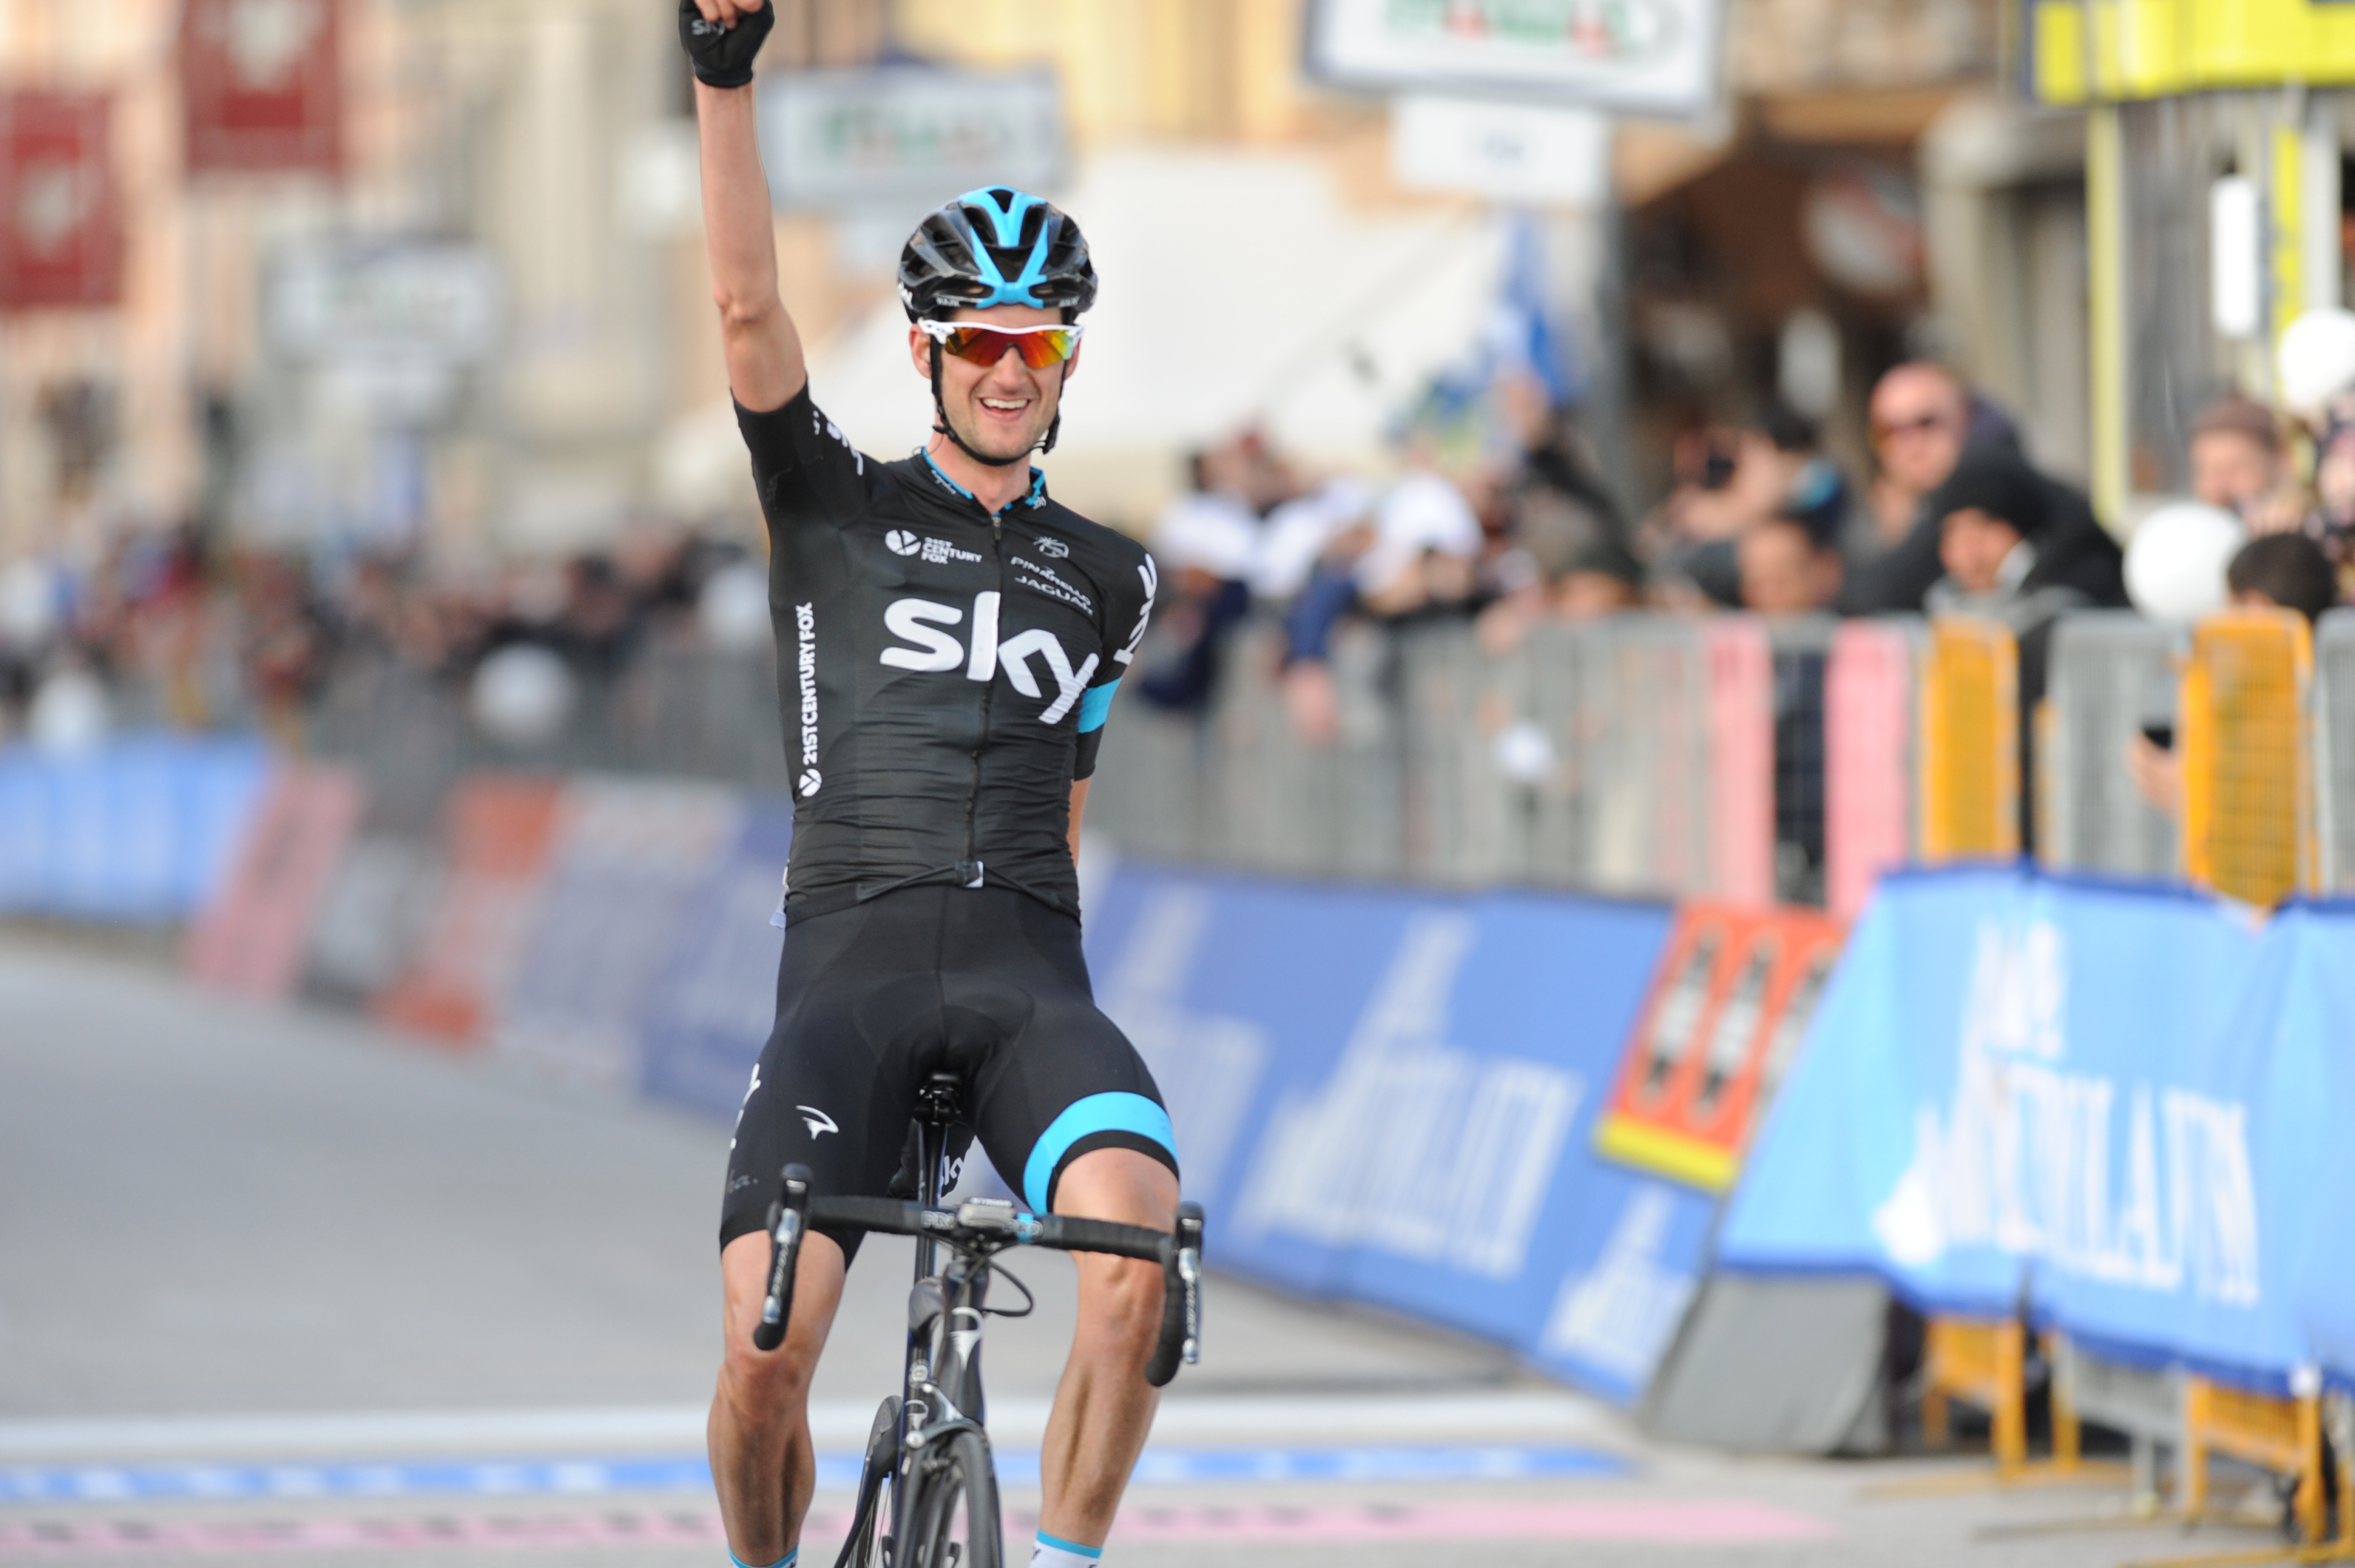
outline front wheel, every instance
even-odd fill
[[[918,1479],[913,1483],[909,1532],[918,1550],[907,1558],[902,1568],[1002,1568],[1002,1529],[991,1453],[986,1435],[969,1428],[951,1435],[935,1452],[925,1455],[918,1463]]]
[[[893,1477],[896,1465],[900,1396],[893,1394],[883,1401],[871,1427],[859,1484],[852,1530],[837,1561],[837,1568],[889,1568]]]

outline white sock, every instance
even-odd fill
[[[1030,1568],[1097,1568],[1103,1554],[1102,1547],[1084,1545],[1052,1536],[1042,1531],[1038,1535]]]

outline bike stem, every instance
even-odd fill
[[[961,1114],[961,1083],[953,1074],[934,1072],[918,1091],[916,1116],[918,1136],[917,1201],[927,1210],[938,1207],[942,1196],[940,1181],[951,1126]],[[921,1342],[911,1324],[902,1360],[903,1392],[895,1444],[895,1474],[891,1492],[894,1541],[905,1542],[907,1523],[905,1475],[898,1471],[910,1449],[911,1413],[918,1400],[914,1368],[923,1359],[928,1378],[937,1379],[942,1370],[930,1364],[930,1346]],[[912,1287],[921,1285],[938,1273],[938,1241],[921,1235],[915,1238]]]

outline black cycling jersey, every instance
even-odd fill
[[[1079,891],[1067,838],[1071,784],[1090,775],[1109,703],[1144,634],[1156,588],[1154,563],[1140,545],[1051,501],[1036,469],[1029,494],[994,516],[922,453],[881,464],[855,451],[805,389],[774,412],[738,411],[772,541],[771,590],[785,746],[796,786],[788,917],[845,907],[899,887],[935,882],[1011,888],[1075,914]]]

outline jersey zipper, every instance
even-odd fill
[[[977,810],[983,752],[988,739],[994,693],[998,678],[994,656],[989,681],[984,683],[980,703],[979,728],[972,752],[966,811],[966,848],[959,870],[962,884],[971,886],[978,883],[985,869],[976,860]],[[1002,517],[989,513],[995,580],[1001,616],[1004,613],[1004,560]]]

